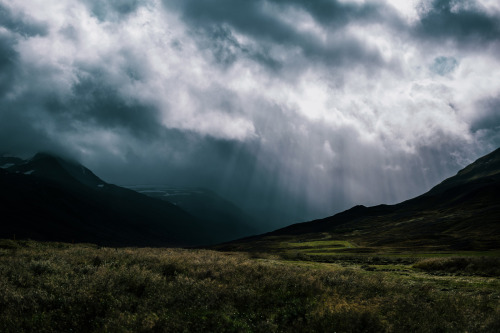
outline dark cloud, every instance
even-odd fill
[[[231,32],[229,28],[222,26],[215,26],[209,34],[210,38],[209,37],[210,44],[207,46],[212,50],[215,57],[218,62],[226,66],[233,64],[237,60],[238,54],[244,51],[244,49],[238,42]]]
[[[371,3],[365,4],[348,4],[325,0],[312,2],[295,0],[266,2],[262,1],[246,1],[214,0],[201,2],[189,0],[186,1],[164,1],[165,7],[179,10],[182,14],[184,19],[199,33],[204,33],[206,38],[212,41],[212,49],[217,60],[223,58],[232,62],[237,55],[230,48],[236,48],[243,51],[243,55],[272,68],[282,67],[287,60],[273,55],[271,48],[277,45],[291,49],[298,48],[303,56],[312,61],[319,62],[334,68],[360,66],[369,69],[386,65],[377,49],[367,46],[365,42],[352,35],[345,34],[340,28],[352,23],[367,24],[383,19],[391,23],[399,23],[399,18],[391,7]],[[294,22],[285,22],[277,18],[277,11],[283,10],[294,8],[307,12],[315,19],[317,24],[325,29],[327,36],[326,40],[322,40],[316,35],[310,32],[299,30]],[[250,37],[256,42],[248,45],[241,45],[232,37],[232,30]],[[268,6],[269,2],[277,6],[274,10]]]
[[[133,135],[140,136],[155,137],[161,128],[160,121],[157,110],[153,106],[149,106],[122,95],[117,91],[117,87],[108,84],[99,74],[82,78],[72,87],[73,94],[67,103],[60,105],[47,103],[49,111],[63,112],[67,117],[70,113],[76,121],[87,122],[93,126],[111,129],[119,127],[130,130]]]
[[[221,0],[217,1],[211,0],[200,3],[196,1],[191,1],[165,1],[164,3],[168,8],[177,7],[180,9],[185,19],[192,24],[202,27],[209,26],[214,23],[219,24],[226,24],[244,33],[265,38],[280,43],[286,43],[293,39],[293,32],[285,25],[274,19],[272,14],[266,12],[262,7],[263,1],[237,1]]]
[[[276,71],[282,67],[279,61],[275,59],[269,54],[269,50],[265,48],[256,48],[243,45],[236,39],[230,27],[224,24],[220,25],[214,24],[204,28],[196,30],[196,35],[201,49],[210,51],[215,59],[215,61],[223,67],[229,67],[240,58],[248,58],[253,60],[269,69]]]
[[[277,13],[265,5],[272,4],[277,6],[276,10],[285,10],[289,8],[294,8],[302,10],[308,13],[316,20],[318,24],[337,29],[348,24],[357,23],[369,23],[378,22],[382,19],[391,21],[386,24],[393,24],[401,21],[392,8],[380,3],[365,3],[361,4],[340,2],[335,0],[322,0],[316,1],[294,0],[249,1],[239,0],[234,1],[226,0],[209,0],[202,3],[193,0],[179,1],[163,1],[168,8],[179,7],[186,19],[202,25],[215,22],[228,24],[245,33],[252,35],[271,39],[275,42],[289,43],[296,39],[294,31],[289,25],[281,23],[276,17]]]
[[[105,1],[93,0],[82,0],[88,7],[91,13],[97,18],[101,21],[114,21],[119,20],[124,18],[128,15],[134,12],[141,6],[147,2],[144,0],[109,0]]]
[[[86,7],[55,1],[44,3],[51,10],[31,12],[46,20],[40,23],[28,15],[31,9],[19,5],[15,12],[0,6],[0,117],[0,152],[27,154],[43,150],[75,156],[107,181],[128,185],[141,183],[207,187],[238,203],[272,228],[303,220],[323,217],[358,204],[394,203],[418,195],[499,143],[499,97],[484,100],[484,96],[498,96],[494,74],[499,62],[482,56],[482,49],[468,47],[497,44],[499,23],[495,15],[463,1],[430,1],[409,24],[395,8],[382,1],[353,2],[329,0],[308,1],[290,0],[164,0],[158,8],[155,1],[81,1]],[[477,100],[477,116],[471,120],[463,114],[465,102]],[[487,69],[471,66],[470,54],[485,61]],[[474,89],[467,89],[468,79],[478,83]],[[491,85],[482,84],[486,76]]]
[[[10,9],[0,4],[0,25],[14,33],[21,35],[19,36],[30,37],[38,35],[43,36],[47,34],[48,28],[46,24],[39,22],[28,16],[20,13],[12,13]]]
[[[0,33],[0,97],[10,90],[15,85],[16,73],[19,69],[19,54],[15,48],[19,41],[26,38],[37,36],[45,36],[47,33],[47,25],[37,21],[27,15],[20,13],[14,13],[8,8],[0,4],[0,27],[6,28],[6,32]]]
[[[10,103],[3,100],[0,103],[0,153],[7,153],[27,158],[41,151],[51,152],[71,157],[75,156],[74,150],[63,142],[58,138],[52,138],[47,131],[46,122],[42,114],[34,114],[23,108],[27,105],[22,103],[16,104]]]
[[[422,2],[419,9],[420,13],[419,21],[416,27],[416,35],[425,40],[434,40],[440,42],[449,40],[463,46],[474,46],[480,44],[498,43],[500,40],[500,15],[497,13],[489,13],[475,1],[469,0],[434,0],[430,2]]]
[[[476,104],[476,114],[474,119],[471,125],[471,130],[474,132],[482,131],[485,132],[490,132],[486,135],[491,135],[500,133],[500,96],[496,96],[498,97],[489,98],[482,100]],[[497,143],[500,144],[500,141]]]
[[[0,36],[0,97],[2,97],[7,91],[11,89],[14,81],[14,75],[15,75],[18,57],[18,54],[13,48],[15,41],[12,37],[4,36]]]
[[[311,14],[317,21],[323,25],[333,28],[338,28],[354,22],[359,23],[370,23],[383,21],[387,24],[400,24],[400,20],[392,8],[379,2],[353,3],[345,2],[341,2],[334,0],[320,0],[316,1],[298,0],[271,0],[271,2],[280,5],[290,5],[304,10]]]

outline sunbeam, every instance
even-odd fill
[[[169,184],[179,186],[200,186],[213,189],[245,209],[270,230],[291,222],[323,217],[358,204],[370,205],[399,202],[426,191],[429,187],[500,144],[498,108],[500,97],[500,10],[492,1],[451,2],[447,1],[273,1],[169,1],[151,0],[103,3],[95,1],[0,1],[0,151],[24,156],[40,151],[55,151],[82,161],[107,181],[122,184]]]

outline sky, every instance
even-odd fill
[[[0,152],[26,157],[42,150],[77,159],[106,181],[120,185],[161,184],[172,186],[197,186],[212,189],[254,215],[266,229],[331,215],[356,205],[392,204],[419,195],[481,156],[500,146],[500,3],[496,0],[391,0],[107,0],[26,0],[20,1],[0,0]]]

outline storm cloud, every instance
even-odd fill
[[[432,1],[423,1],[418,7],[420,16],[416,29],[417,34],[424,39],[432,39],[441,42],[451,41],[459,45],[477,45],[484,46],[490,43],[498,43],[500,40],[500,23],[498,19],[498,7],[493,11],[488,11],[481,1],[461,0],[434,0]],[[487,3],[492,3],[492,1],[484,1]]]
[[[420,1],[340,0],[303,1],[299,0],[208,0],[52,1],[0,1],[0,151],[26,157],[39,151],[51,151],[78,159],[107,181],[122,184],[168,184],[176,186],[204,186],[216,191],[257,216],[268,229],[299,221],[329,215],[357,204],[394,203],[422,193],[463,166],[500,145],[499,103],[500,89],[500,6],[494,1],[424,0]]]

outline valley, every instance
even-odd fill
[[[477,256],[468,258],[465,265],[457,258],[426,259],[417,257],[373,256],[354,255],[319,261],[290,254],[230,252],[165,248],[107,248],[93,245],[2,240],[0,246],[0,328],[1,332],[38,331],[63,331],[100,332],[104,331],[185,332],[322,332],[334,330],[340,332],[497,332],[500,328],[500,258]],[[328,242],[319,244],[308,244],[303,247],[318,245],[348,245]],[[287,248],[297,248],[297,243],[291,242]]]
[[[500,0],[213,0],[207,1],[185,0],[0,0],[0,333],[369,333],[500,333]]]
[[[120,187],[106,183],[84,167],[52,156],[38,155],[29,161],[9,160],[9,165],[0,171],[3,217],[0,247],[0,332],[58,331],[111,332],[208,332],[496,332],[500,331],[500,150],[496,150],[473,163],[420,196],[394,205],[358,206],[323,219],[295,224],[266,233],[249,236],[251,220],[232,203],[207,190],[153,186]],[[229,237],[239,233],[245,237],[237,239]],[[232,240],[215,242],[218,237]]]

